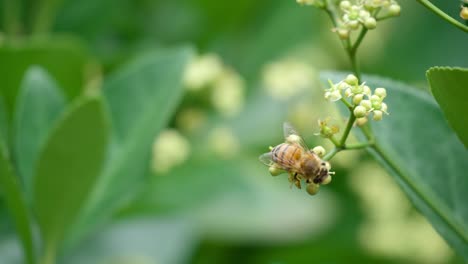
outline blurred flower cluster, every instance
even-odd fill
[[[202,55],[192,61],[187,68],[184,78],[184,85],[189,91],[198,92],[203,92],[203,90],[208,89],[211,95],[210,96],[211,105],[221,114],[227,117],[234,116],[239,113],[243,106],[244,100],[245,86],[243,78],[236,72],[222,63],[221,59],[216,54],[205,54],[207,55]]]
[[[204,54],[195,58],[189,63],[184,75],[183,84],[187,93],[175,117],[175,127],[162,131],[154,141],[151,167],[153,172],[161,174],[166,173],[172,168],[184,163],[197,146],[190,144],[196,139],[204,140],[208,150],[222,158],[230,158],[239,152],[238,139],[231,129],[224,125],[215,125],[209,129],[209,133],[201,133],[203,129],[207,131],[208,121],[211,114],[220,115],[222,120],[236,116],[242,109],[244,105],[245,84],[243,78],[235,71],[224,64],[217,54]],[[203,139],[197,138],[201,135]]]
[[[331,101],[344,100],[343,95],[348,98],[351,98],[351,103],[345,101],[352,106],[354,115],[357,119],[357,125],[364,125],[368,120],[368,116],[371,112],[374,121],[378,121],[382,120],[384,114],[388,114],[387,109],[387,104],[383,102],[386,96],[387,96],[386,89],[380,87],[372,91],[371,88],[364,83],[360,83],[357,77],[351,74],[343,80],[335,84],[329,80],[330,88],[325,91],[325,98]]]
[[[267,64],[264,68],[262,76],[262,83],[267,92],[274,98],[280,100],[286,100],[297,95],[306,90],[311,88],[315,80],[316,72],[314,68],[308,64],[302,61],[288,58]]]
[[[404,194],[390,176],[385,173],[382,169],[375,165],[365,163],[350,175],[349,182],[361,201],[361,206],[366,214],[366,218],[361,227],[359,235],[359,239],[362,245],[373,253],[383,256],[400,258],[402,263],[449,263],[453,253],[444,241],[424,218],[412,208],[411,204]]]

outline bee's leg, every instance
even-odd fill
[[[290,188],[292,188],[292,186],[295,180],[295,174],[290,172],[288,175],[288,180],[290,183]]]
[[[294,175],[294,180],[295,186],[299,189],[301,189],[301,178],[296,172]]]

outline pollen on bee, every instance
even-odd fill
[[[270,151],[274,149],[274,147],[270,146],[269,145],[269,149]]]
[[[287,142],[292,143],[296,143],[300,142],[301,139],[300,136],[294,134],[290,134],[292,135],[289,135],[286,139]]]

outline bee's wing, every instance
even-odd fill
[[[297,143],[305,150],[307,150],[309,149],[306,144],[302,137],[300,136],[296,130],[289,122],[285,122],[283,125],[283,130],[285,139],[287,139],[290,135],[294,135],[298,136],[299,140]]]
[[[273,166],[271,165],[275,164],[272,159],[272,153],[271,152],[265,153],[259,156],[259,161],[268,166]]]

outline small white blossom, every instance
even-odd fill
[[[153,145],[153,149],[152,168],[154,172],[163,173],[168,172],[172,168],[183,163],[188,157],[190,152],[190,145],[187,139],[180,134],[177,130],[170,129],[162,131],[159,135],[155,140]]]
[[[222,114],[226,116],[233,116],[239,113],[242,108],[244,104],[244,80],[235,72],[231,70],[227,70],[222,73],[218,79],[214,84],[211,99],[213,106]]]
[[[183,82],[186,88],[190,90],[199,90],[209,85],[215,81],[219,76],[222,73],[223,67],[221,60],[217,55],[213,54],[207,54],[198,57],[192,60],[188,65],[184,73]]]

